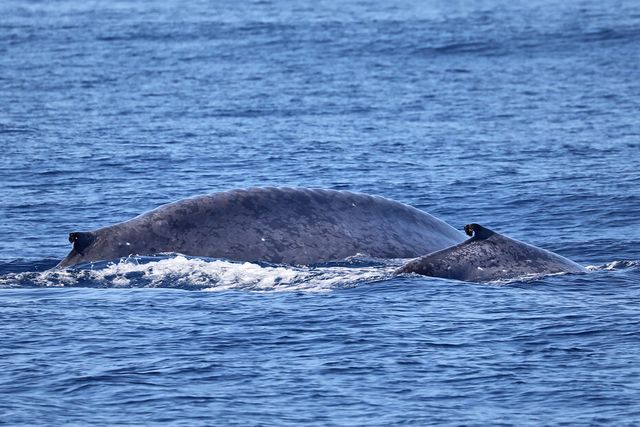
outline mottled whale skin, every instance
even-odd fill
[[[399,274],[406,273],[413,273],[429,276],[472,282],[483,282],[518,279],[528,276],[536,276],[560,273],[581,273],[588,272],[585,268],[566,258],[551,252],[499,234],[478,224],[470,224],[465,226],[465,231],[471,238],[459,244],[412,260],[395,272]]]
[[[442,249],[463,241],[464,234],[429,214],[398,202],[379,197],[345,191],[297,188],[274,188],[268,187],[222,192],[183,200],[165,205],[124,222],[87,232],[75,232],[68,235],[74,249],[58,264],[58,268],[94,261],[115,259],[132,255],[149,255],[166,252],[239,261],[262,261],[285,264],[300,265],[343,259],[358,254],[379,258],[411,258]]]

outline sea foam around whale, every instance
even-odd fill
[[[382,260],[354,257],[341,262],[332,262],[311,266],[289,266],[264,263],[236,262],[225,260],[188,257],[177,253],[152,257],[131,257],[118,260],[85,264],[74,268],[0,274],[0,288],[59,287],[120,288],[166,288],[207,291],[243,290],[256,291],[281,291],[326,292],[342,288],[353,287],[363,284],[393,279],[395,270],[407,260]],[[640,261],[613,261],[600,265],[591,265],[586,268],[593,273],[640,268]],[[516,283],[535,282],[540,275],[527,275],[511,280],[498,280],[487,284],[504,285]]]
[[[328,291],[335,288],[355,286],[362,282],[373,282],[391,278],[398,263],[377,261],[356,258],[340,263],[326,263],[315,266],[289,266],[249,263],[241,263],[224,260],[193,258],[181,255],[152,257],[132,257],[113,262],[103,262],[88,264],[75,268],[60,270],[49,270],[42,272],[25,272],[0,275],[0,287],[69,287],[124,288],[132,287],[143,288],[175,288],[179,289],[216,291],[238,289],[257,291],[294,291],[317,292]]]

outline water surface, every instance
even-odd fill
[[[0,393],[0,420],[10,425],[110,424],[229,425],[452,425],[637,424],[640,420],[640,341],[638,337],[640,292],[640,124],[640,7],[635,1],[455,1],[321,2],[271,1],[240,2],[25,2],[9,0],[0,4]],[[416,206],[459,228],[473,221],[590,266],[591,274],[552,277],[506,284],[472,284],[418,277],[393,277],[390,264],[367,258],[310,267],[268,266],[172,256],[136,259],[63,272],[46,271],[68,252],[67,233],[116,223],[165,203],[190,196],[241,187],[279,185],[345,189],[380,195]]]

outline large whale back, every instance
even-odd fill
[[[508,237],[476,224],[465,225],[465,231],[473,237],[461,243],[448,248],[431,253],[410,261],[399,269],[395,273],[414,273],[428,276],[476,282],[517,279],[526,277],[559,273],[582,273],[588,271],[583,267],[568,259],[557,254]]]
[[[236,190],[197,197],[168,204],[124,222],[88,232],[70,233],[70,240],[74,245],[72,251],[57,267],[64,267],[85,262],[114,259],[131,255],[148,255],[165,252],[175,252],[187,255],[246,261],[262,261],[290,264],[307,264],[341,259],[358,254],[382,258],[411,258],[448,247],[464,240],[464,235],[442,221],[420,210],[382,197],[344,191],[294,188],[253,188],[245,190]]]

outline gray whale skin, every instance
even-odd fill
[[[464,227],[466,233],[472,237],[464,242],[442,250],[412,260],[396,271],[397,274],[414,273],[429,276],[466,281],[480,282],[515,279],[530,276],[536,276],[560,273],[583,273],[588,272],[585,268],[566,258],[551,252],[499,234],[478,224],[469,224]]]
[[[379,258],[411,258],[442,249],[463,241],[464,234],[429,214],[404,204],[381,197],[343,191],[299,188],[276,188],[267,187],[234,190],[182,200],[165,205],[124,222],[87,232],[75,232],[68,235],[73,248],[67,257],[59,263],[58,268],[94,261],[115,259],[132,255],[149,255],[166,252],[177,252],[185,255],[227,259],[238,261],[262,261],[286,264],[308,264],[343,259],[358,254]]]
[[[550,274],[560,272],[585,272],[584,268],[556,254],[507,238],[475,224],[464,227],[468,234],[476,234],[466,242],[463,233],[423,211],[382,197],[337,190],[265,187],[222,192],[187,199],[164,205],[124,222],[90,231],[70,233],[69,240],[73,245],[71,252],[55,268],[62,268],[89,262],[115,259],[132,255],[150,255],[168,252],[238,261],[262,261],[285,264],[302,265],[342,259],[359,254],[379,258],[416,258],[397,270],[398,274],[411,273],[469,281],[495,280],[529,274]]]

